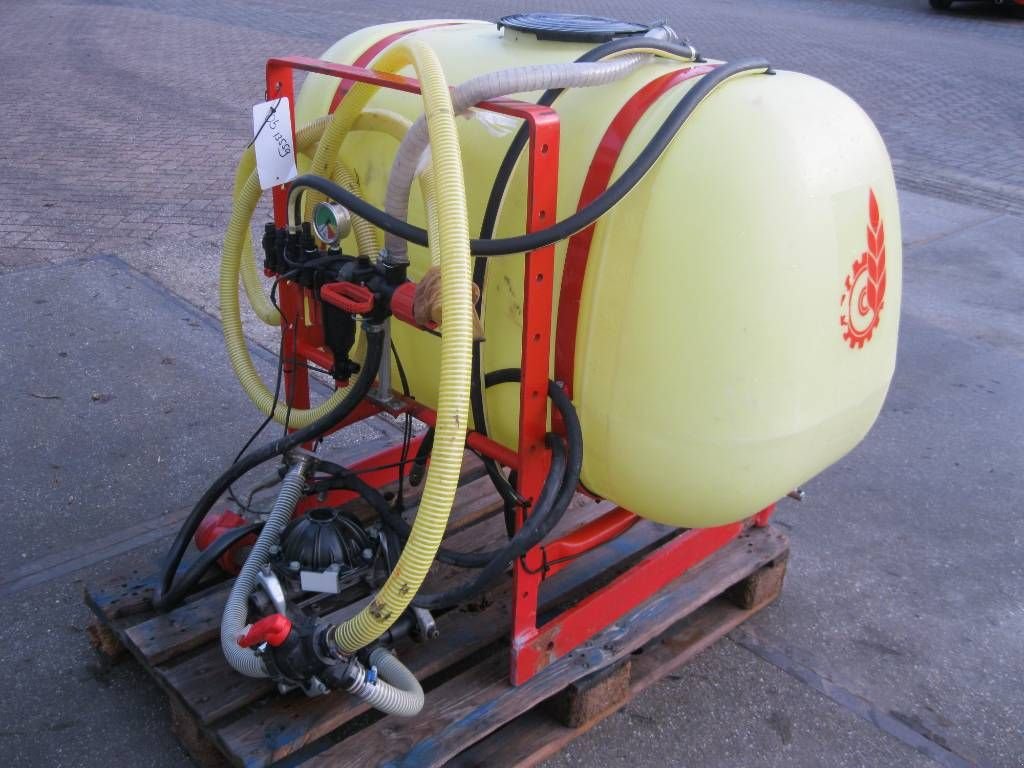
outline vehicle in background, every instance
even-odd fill
[[[996,5],[1005,5],[1017,6],[1016,10],[1019,12],[1024,9],[1024,0],[962,0],[965,2],[990,2]],[[953,4],[954,0],[929,0],[930,7],[936,10],[949,10]]]

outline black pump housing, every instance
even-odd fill
[[[337,563],[344,570],[366,566],[362,551],[372,547],[372,542],[358,521],[336,509],[318,508],[291,522],[284,532],[282,538],[282,559],[287,563],[298,562],[302,570],[322,571]]]

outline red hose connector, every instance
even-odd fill
[[[285,642],[292,630],[292,621],[282,614],[273,614],[257,621],[243,636],[238,639],[238,645],[243,648],[247,648],[259,645],[265,642],[272,646],[277,647]]]
[[[222,513],[208,515],[200,524],[196,532],[194,539],[197,548],[202,551],[211,545],[223,535],[231,530],[247,524],[247,520],[231,510],[226,510]],[[256,540],[256,533],[243,538],[218,558],[217,563],[226,573],[237,574],[240,570],[244,557],[238,557],[241,549],[252,545]]]

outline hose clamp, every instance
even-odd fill
[[[285,461],[289,463],[292,467],[297,468],[304,478],[312,464],[318,460],[317,454],[300,446],[298,446],[288,451],[285,455]]]
[[[350,681],[346,687],[347,692],[358,695],[358,692],[364,689],[367,684],[366,677],[366,670],[357,659],[351,658],[348,663],[346,670],[346,675]]]
[[[315,655],[326,665],[335,665],[341,663],[347,663],[351,660],[351,656],[342,650],[335,639],[335,625],[329,624],[321,624],[315,631],[313,647]]]

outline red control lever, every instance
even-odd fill
[[[253,624],[245,635],[238,639],[238,646],[248,648],[266,642],[270,645],[276,647],[284,643],[292,629],[292,622],[285,616],[281,614],[274,614],[261,619]]]
[[[327,284],[321,287],[320,294],[322,300],[351,314],[366,314],[373,310],[374,302],[374,294],[364,286],[348,282],[337,282]]]

